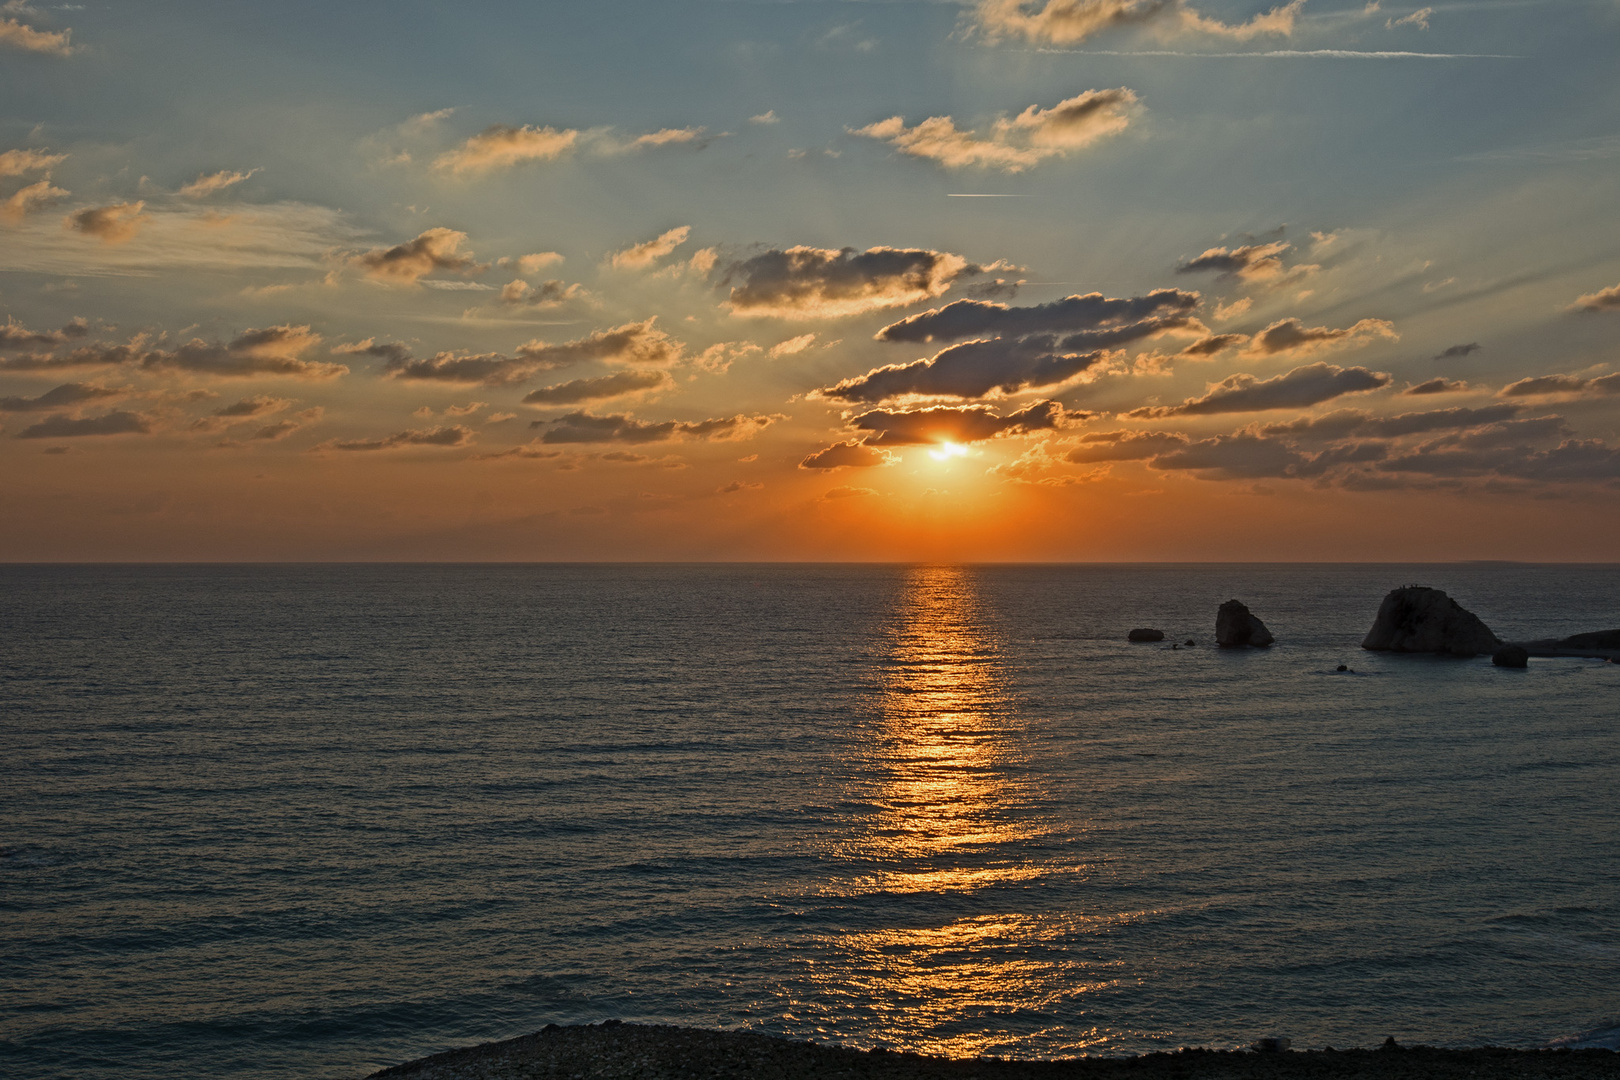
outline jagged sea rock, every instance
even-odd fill
[[[1526,668],[1528,664],[1529,653],[1523,646],[1510,644],[1497,649],[1492,656],[1492,662],[1495,666],[1513,668]]]
[[[1271,645],[1275,640],[1262,621],[1253,615],[1242,602],[1234,599],[1221,604],[1218,612],[1216,626],[1216,642],[1221,648],[1262,647]]]
[[[1383,651],[1444,654],[1464,657],[1494,652],[1502,643],[1479,618],[1459,605],[1441,590],[1423,586],[1406,586],[1392,591],[1384,598],[1372,627],[1362,643],[1362,648],[1372,651]]]
[[[1127,639],[1131,642],[1158,642],[1163,640],[1165,635],[1162,630],[1151,628],[1137,628],[1129,631]]]

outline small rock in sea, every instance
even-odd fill
[[[1236,648],[1248,646],[1263,647],[1273,644],[1275,640],[1262,621],[1253,615],[1243,603],[1234,599],[1223,603],[1218,610],[1216,629],[1217,644],[1223,648]]]
[[[1382,602],[1372,627],[1361,644],[1365,650],[1446,654],[1463,657],[1492,652],[1502,643],[1479,618],[1459,605],[1441,590],[1422,586],[1407,586],[1390,591]]]
[[[1137,628],[1129,631],[1127,639],[1131,642],[1158,642],[1163,640],[1165,635],[1162,630],[1151,628]]]
[[[1291,1045],[1291,1040],[1285,1037],[1269,1036],[1257,1039],[1252,1043],[1250,1048],[1257,1052],[1279,1052],[1287,1050]]]
[[[1342,664],[1337,666],[1336,671],[1339,672],[1347,672],[1350,670],[1347,665]]]
[[[1514,668],[1527,668],[1529,655],[1528,651],[1522,646],[1510,644],[1496,650],[1492,656],[1492,664],[1499,667]]]
[[[1388,1051],[1397,1051],[1403,1049],[1392,1036],[1388,1036],[1382,1045],[1382,1049]]]
[[[1193,639],[1189,638],[1184,643],[1185,646],[1190,647],[1195,647],[1197,642]]]

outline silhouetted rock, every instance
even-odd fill
[[[1497,649],[1492,656],[1492,661],[1495,666],[1513,668],[1526,668],[1529,654],[1525,648],[1518,645],[1510,644]]]
[[[1529,656],[1546,657],[1577,657],[1606,659],[1620,661],[1620,629],[1583,633],[1559,639],[1542,639],[1511,644],[1524,649]]]
[[[1382,602],[1373,626],[1362,643],[1362,648],[1373,651],[1383,651],[1445,654],[1465,657],[1493,651],[1502,643],[1478,617],[1464,609],[1441,590],[1422,586],[1407,586],[1391,591]]]
[[[1127,639],[1131,642],[1158,642],[1163,640],[1165,635],[1162,630],[1150,628],[1137,628],[1129,631]]]
[[[1262,647],[1271,645],[1275,640],[1262,621],[1253,615],[1243,603],[1234,599],[1223,603],[1219,608],[1216,625],[1216,643],[1223,648],[1233,648],[1249,646]]]
[[[1195,639],[1188,638],[1184,643],[1185,646],[1191,647],[1195,647],[1196,643]]]

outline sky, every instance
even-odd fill
[[[9,3],[0,19],[0,560],[283,560],[1614,561],[1620,513],[1620,0],[1405,4],[1300,0],[986,0],[982,2],[635,2]]]

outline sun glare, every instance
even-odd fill
[[[928,451],[930,457],[937,461],[943,462],[958,457],[963,457],[968,454],[968,450],[965,446],[947,441],[940,444],[938,448]]]

